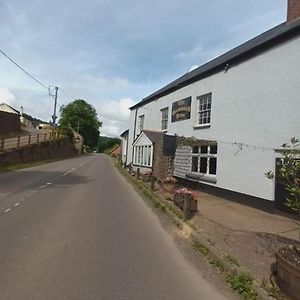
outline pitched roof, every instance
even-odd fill
[[[6,103],[0,103],[0,107],[3,105],[5,105],[14,111],[18,114],[20,114],[20,112],[19,111],[15,109],[11,106]]]
[[[185,74],[162,88],[148,96],[130,108],[131,110],[144,105],[183,87],[226,68],[229,68],[238,62],[248,59],[295,36],[300,34],[300,18],[299,18],[291,22],[285,22],[269,30],[246,42],[220,56],[206,63],[190,72]]]
[[[155,143],[160,140],[161,140],[164,134],[163,132],[159,131],[144,130],[141,132],[144,132],[149,139],[154,143]]]
[[[122,137],[126,135],[128,135],[129,131],[129,129],[125,130],[120,136]]]

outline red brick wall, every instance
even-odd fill
[[[19,115],[11,113],[0,111],[0,135],[3,134],[5,134],[17,132],[21,130],[20,117]]]
[[[300,17],[300,0],[288,0],[287,18],[288,23],[289,22],[299,17]]]

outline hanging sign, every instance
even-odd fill
[[[191,115],[191,97],[187,97],[187,98],[177,101],[172,104],[172,122],[182,121],[183,120],[190,119]]]

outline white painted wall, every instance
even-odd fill
[[[298,37],[289,41],[229,69],[227,73],[221,72],[185,87],[137,109],[137,120],[140,115],[145,115],[145,129],[160,130],[161,122],[160,109],[169,106],[169,113],[168,134],[175,134],[188,137],[194,136],[199,139],[216,140],[218,144],[217,180],[215,186],[270,200],[274,200],[274,184],[269,180],[265,178],[264,173],[275,168],[275,153],[272,149],[279,148],[282,143],[289,141],[292,136],[300,137],[300,38]],[[196,123],[196,111],[197,101],[196,97],[212,91],[212,107],[211,124],[209,128],[196,129],[192,128]],[[192,95],[192,108],[191,119],[178,122],[171,123],[171,103]],[[131,158],[134,127],[135,110],[131,111],[129,138],[129,158]],[[251,147],[243,147],[241,151],[233,142],[239,142],[271,149],[263,149]],[[138,133],[138,119],[135,132]]]

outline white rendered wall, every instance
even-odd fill
[[[263,175],[267,170],[274,170],[275,164],[275,152],[271,149],[280,147],[282,143],[289,141],[292,136],[300,137],[300,38],[298,37],[231,68],[226,72],[220,72],[216,74],[185,87],[137,109],[137,116],[136,133],[138,133],[138,119],[139,115],[145,115],[144,129],[161,130],[161,118],[160,109],[169,106],[168,134],[176,134],[180,136],[190,137],[194,136],[199,139],[216,140],[218,144],[217,181],[214,186],[270,200],[274,200],[274,184]],[[211,124],[209,128],[196,129],[192,128],[196,125],[196,111],[197,101],[196,97],[212,91],[212,101]],[[192,108],[191,119],[172,123],[171,118],[172,103],[192,95]],[[129,138],[129,158],[131,162],[132,145],[134,128],[135,110],[131,111]],[[244,146],[241,150],[234,142],[244,143],[258,147],[271,148],[265,149]]]

